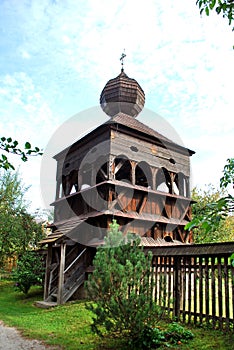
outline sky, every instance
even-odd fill
[[[233,157],[234,106],[233,89],[234,74],[233,63],[233,52],[234,35],[226,20],[215,14],[201,17],[195,0],[147,0],[143,1],[125,0],[114,1],[98,0],[0,0],[0,124],[1,136],[11,137],[23,144],[27,141],[45,150],[45,157],[34,157],[24,164],[14,157],[13,163],[19,170],[24,183],[30,187],[27,195],[31,202],[31,210],[47,206],[55,197],[55,161],[52,156],[76,140],[84,133],[108,119],[99,106],[100,94],[107,81],[120,73],[121,66],[119,58],[124,49],[126,54],[124,69],[128,76],[137,80],[145,92],[146,100],[144,113],[138,119],[168,137],[168,131],[165,125],[169,125],[185,146],[197,152],[191,158],[192,187],[204,188],[210,183],[217,187],[227,158]],[[155,115],[160,116],[161,123]]]

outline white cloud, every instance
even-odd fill
[[[233,87],[233,35],[225,20],[220,15],[200,18],[199,10],[193,1],[182,0],[174,2],[170,0],[158,2],[151,0],[145,1],[123,0],[116,2],[105,0],[68,1],[59,2],[47,0],[17,1],[10,0],[0,3],[0,21],[4,32],[0,39],[6,54],[1,57],[0,80],[0,111],[2,132],[13,134],[21,139],[30,138],[38,144],[46,144],[53,133],[70,115],[98,104],[99,95],[106,81],[120,73],[120,63],[119,58],[124,48],[126,49],[125,71],[129,76],[138,80],[146,94],[146,107],[158,113],[168,120],[177,130],[186,145],[198,152],[194,159],[194,176],[200,184],[212,177],[215,172],[229,155],[232,148],[233,118],[234,103],[232,95]],[[144,122],[155,128],[154,122],[146,116]],[[98,125],[99,120],[92,116]]]

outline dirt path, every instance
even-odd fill
[[[0,350],[52,350],[59,349],[59,348],[47,346],[45,345],[41,342],[37,340],[32,340],[26,339],[22,337],[19,331],[14,328],[10,327],[4,325],[2,321],[0,321]]]

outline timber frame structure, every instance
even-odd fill
[[[121,74],[108,82],[102,92],[100,100],[102,108],[111,118],[91,132],[54,157],[57,162],[57,176],[56,199],[52,204],[54,208],[54,222],[51,226],[53,232],[41,242],[48,245],[44,294],[44,302],[62,304],[71,298],[77,298],[81,296],[82,286],[87,276],[92,270],[92,263],[96,247],[102,243],[110,223],[115,217],[124,235],[128,232],[140,235],[144,246],[172,245],[190,243],[192,239],[191,234],[184,230],[184,226],[191,218],[190,179],[190,158],[195,152],[175,143],[134,118],[144,106],[144,92],[135,80],[129,78],[122,69]]]

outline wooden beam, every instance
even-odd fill
[[[99,171],[101,174],[104,180],[105,180],[109,177],[107,175],[101,167],[99,170]]]
[[[138,213],[141,214],[147,202],[148,196],[149,195],[145,194],[141,202],[140,206],[138,210]]]
[[[177,226],[177,231],[179,234],[181,241],[182,242],[184,243],[185,241],[184,242],[184,237],[182,233],[180,228],[178,227]]]
[[[61,247],[60,262],[59,278],[58,287],[57,303],[59,304],[63,304],[63,295],[64,279],[64,275],[65,259],[66,247],[66,243],[61,243]]]
[[[48,298],[49,290],[50,271],[50,267],[52,260],[52,244],[49,244],[48,247],[46,261],[46,270],[45,274],[44,291],[44,301]]]
[[[127,225],[126,223],[123,231],[123,235],[126,235],[128,231],[128,229],[131,224],[132,223],[127,223]]]
[[[117,165],[116,167],[115,165],[115,174],[117,174],[117,173],[121,168],[122,167],[126,160],[124,159],[123,161],[123,159],[120,161],[119,162]]]
[[[116,199],[111,202],[110,203],[109,210],[112,210],[115,206],[118,203],[121,208],[122,211],[126,212],[126,209],[121,201],[122,198],[126,195],[124,191],[122,192],[118,195]]]

